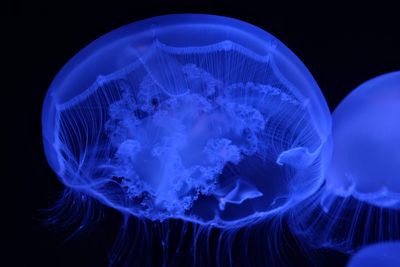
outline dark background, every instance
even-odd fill
[[[62,2],[13,1],[0,8],[1,15],[2,73],[6,82],[1,85],[3,117],[2,132],[6,134],[4,156],[7,160],[2,179],[2,194],[4,207],[1,218],[4,225],[1,241],[5,241],[2,260],[6,266],[103,266],[107,264],[107,254],[119,227],[119,217],[116,212],[108,211],[108,216],[92,230],[72,241],[65,241],[67,234],[50,230],[42,225],[44,217],[42,210],[49,208],[63,189],[46,162],[42,148],[40,114],[45,93],[53,78],[66,62],[85,46],[98,37],[116,28],[134,21],[158,15],[174,13],[208,13],[233,17],[248,22],[266,30],[286,44],[307,66],[320,86],[331,110],[357,85],[377,75],[400,69],[400,8],[380,1],[374,5],[360,4],[335,6],[325,1],[318,5],[293,4],[267,0],[256,3],[244,0],[236,3],[229,1],[144,1],[110,1],[104,4],[97,1],[74,4],[68,1]],[[321,266],[343,266],[347,259],[346,255],[328,251],[319,251]],[[297,254],[294,247],[291,262],[294,266],[305,266],[311,264],[304,255]]]

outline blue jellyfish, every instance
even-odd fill
[[[68,191],[68,197],[74,204],[93,199],[128,216],[158,222],[177,218],[204,226],[231,228],[247,225],[259,219],[280,213],[314,193],[323,184],[323,175],[330,152],[330,121],[329,110],[317,84],[302,62],[283,44],[271,35],[255,26],[233,19],[218,16],[189,14],[161,16],[130,24],[101,37],[85,48],[69,61],[57,75],[49,88],[43,107],[42,121],[44,146],[48,162]],[[59,204],[66,202],[65,197]]]
[[[372,245],[363,248],[354,255],[348,263],[347,267],[374,267],[379,266],[392,267],[396,267],[400,266],[400,242],[382,242],[384,243],[379,243]]]
[[[333,151],[332,160],[327,172],[325,185],[318,193],[302,204],[303,208],[297,209],[292,216],[294,229],[310,238],[319,245],[350,252],[364,244],[385,240],[400,239],[400,233],[400,122],[400,72],[393,72],[374,78],[359,86],[344,99],[333,113]]]

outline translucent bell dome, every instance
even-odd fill
[[[330,115],[324,97],[312,76],[299,59],[282,43],[270,34],[252,25],[235,19],[209,15],[184,14],[156,17],[127,25],[104,35],[83,49],[66,64],[56,76],[49,89],[44,103],[42,120],[44,145],[49,164],[68,188],[83,192],[124,213],[153,220],[177,218],[202,224],[226,227],[246,224],[260,218],[281,212],[315,192],[322,184],[327,161],[330,157]]]

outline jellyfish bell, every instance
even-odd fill
[[[332,114],[332,129],[333,151],[332,159],[327,171],[324,186],[315,194],[291,210],[290,224],[295,233],[308,243],[316,247],[324,247],[350,253],[367,244],[383,241],[400,239],[400,153],[399,149],[400,145],[400,72],[393,72],[379,76],[364,83],[352,91],[340,104]]]
[[[331,165],[327,173],[327,189],[335,194],[343,196],[350,195],[358,199],[380,207],[400,208],[400,149],[400,93],[400,72],[394,72],[374,78],[359,86],[343,100],[333,113],[333,137],[334,147]]]
[[[380,266],[391,267],[395,267],[400,266],[400,242],[396,242],[384,242],[370,245],[361,249],[354,254],[351,258],[346,267],[373,267]]]
[[[51,84],[44,103],[42,119],[44,147],[49,164],[64,184],[70,189],[82,192],[124,213],[153,220],[177,218],[202,224],[223,227],[243,225],[262,217],[279,213],[313,193],[322,185],[325,166],[330,154],[330,118],[328,108],[317,84],[302,62],[281,42],[267,32],[241,21],[220,16],[187,14],[161,16],[133,23],[106,34],[83,49],[66,64]]]

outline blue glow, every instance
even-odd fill
[[[128,25],[105,35],[82,50],[64,66],[51,85],[44,103],[42,121],[45,150],[48,161],[62,182],[71,190],[84,193],[123,213],[153,220],[177,218],[202,224],[223,227],[243,225],[263,217],[281,212],[316,191],[322,183],[325,164],[330,152],[330,116],[324,99],[312,76],[296,56],[278,40],[264,31],[246,23],[228,18],[206,15],[169,15],[150,19]]]
[[[400,266],[400,242],[383,242],[385,243],[380,243],[368,246],[363,248],[354,255],[348,263],[347,267],[374,267],[379,266],[392,267],[396,267]]]
[[[380,207],[400,208],[400,148],[400,101],[400,72],[393,72],[373,79],[361,85],[345,98],[333,113],[333,137],[334,147],[332,161],[327,176],[327,190],[334,191],[335,194],[343,196],[351,195],[358,199]]]
[[[317,246],[327,247],[349,252],[365,244],[387,240],[400,239],[400,133],[400,72],[392,72],[375,78],[366,82],[358,87],[345,98],[335,110],[332,117],[333,133],[333,152],[332,161],[327,172],[325,186],[315,195],[293,210],[292,219],[292,228]]]

